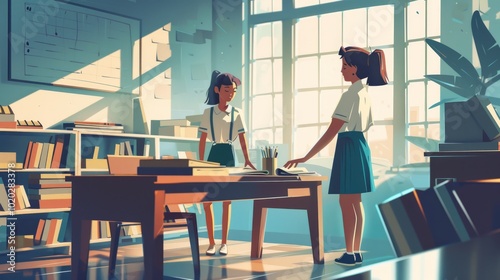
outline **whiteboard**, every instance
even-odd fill
[[[140,84],[140,20],[125,17],[79,6],[50,0],[10,0],[10,13],[9,30],[10,44],[9,79],[14,80],[88,89],[96,91],[138,93]]]

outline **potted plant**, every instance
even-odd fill
[[[459,53],[444,44],[431,39],[425,39],[426,43],[437,53],[440,58],[458,74],[458,76],[441,74],[425,75],[426,78],[434,82],[458,95],[458,98],[444,99],[429,107],[429,109],[445,104],[445,113],[445,126],[448,125],[446,135],[451,139],[445,139],[445,142],[454,142],[452,135],[464,135],[473,139],[479,139],[479,142],[485,140],[482,130],[472,118],[463,118],[463,113],[460,125],[451,126],[451,117],[449,113],[461,106],[462,107],[467,107],[473,97],[481,96],[481,100],[486,99],[485,95],[489,87],[500,80],[500,47],[481,19],[479,11],[474,11],[471,22],[473,37],[481,67],[481,73],[479,74],[470,61]],[[410,142],[422,148],[427,151],[438,151],[438,141],[434,139],[429,139],[424,137],[408,136],[405,138]],[[500,105],[500,97],[489,96],[488,99],[494,105]],[[469,100],[469,103],[465,103],[464,100]],[[470,131],[475,129],[476,133]],[[473,140],[467,141],[464,142],[473,142]]]

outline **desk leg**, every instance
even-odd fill
[[[89,247],[91,227],[91,220],[81,220],[80,218],[73,216],[72,219],[72,223],[71,262],[71,280],[87,280],[87,274],[89,254]]]
[[[145,211],[144,219],[141,224],[142,230],[144,261],[144,266],[145,270],[144,279],[163,279],[163,231],[164,209],[164,199],[165,191],[155,191],[154,196],[149,200],[149,205],[143,205],[136,211]]]
[[[254,203],[253,216],[252,229],[251,252],[251,258],[261,258],[262,256],[263,245],[264,237],[265,226],[267,214],[267,208],[264,208],[261,201],[255,200]]]
[[[321,186],[318,186],[318,188],[311,188],[311,198],[310,202],[307,207],[310,234],[313,258],[315,264],[324,264],[324,249],[323,220],[322,204],[321,193]]]

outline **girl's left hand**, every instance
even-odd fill
[[[245,163],[244,167],[247,167],[248,166],[253,169],[256,170],[256,169],[253,164],[249,161],[245,161]]]
[[[289,161],[285,163],[284,167],[287,168],[292,168],[296,167],[299,163],[303,163],[307,161],[307,159],[305,158],[297,158],[299,159],[295,159],[289,160]]]

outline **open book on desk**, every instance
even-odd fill
[[[308,175],[319,176],[321,175],[314,171],[308,171],[306,168],[302,167],[287,168],[283,167],[280,167],[276,169],[276,174],[279,175],[291,175],[295,176],[300,175]]]
[[[266,170],[255,170],[251,168],[247,167],[229,167],[227,168],[229,171],[229,175],[267,175],[270,173]]]

